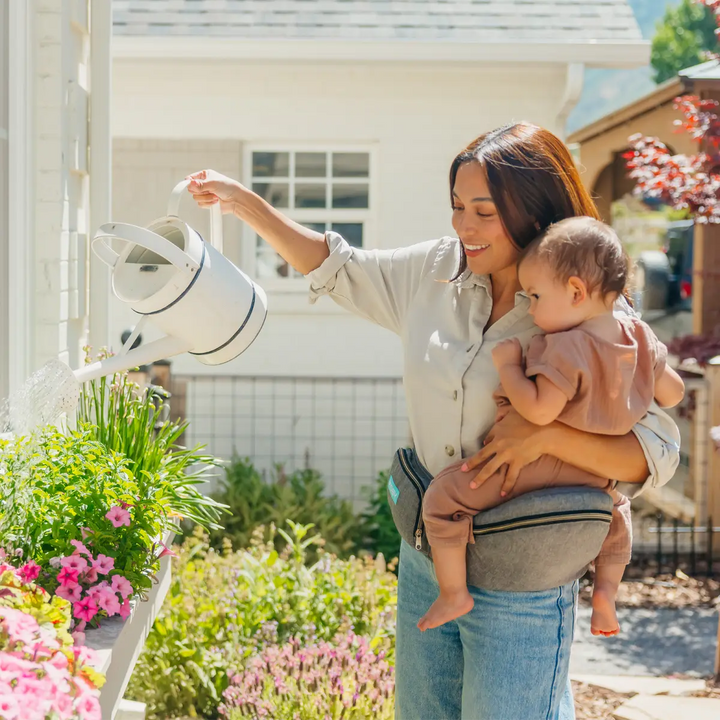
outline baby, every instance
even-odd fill
[[[517,339],[502,340],[493,350],[493,359],[502,384],[495,396],[498,407],[497,423],[512,407],[529,422],[543,426],[556,420],[586,433],[626,435],[646,413],[653,398],[664,408],[679,404],[684,394],[683,380],[666,363],[667,351],[647,325],[637,318],[613,315],[614,303],[626,288],[629,271],[627,257],[613,229],[589,217],[577,217],[554,224],[527,248],[518,265],[519,280],[530,301],[530,312],[544,335],[536,335],[530,342],[523,367],[522,347]],[[463,460],[445,469],[434,478],[424,498],[423,515],[441,594],[418,624],[420,630],[437,627],[470,611],[474,604],[466,584],[466,544],[474,542],[473,515],[508,500],[506,489],[518,494],[553,486],[590,486],[605,489],[613,495],[614,509],[609,532],[596,562],[591,631],[596,635],[616,635],[619,629],[615,607],[615,596],[631,553],[632,533],[628,499],[613,491],[614,481],[576,468],[547,455],[523,468],[513,489],[508,487],[503,468],[474,490],[470,476],[462,470]]]

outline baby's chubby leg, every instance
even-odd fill
[[[613,515],[609,531],[595,564],[596,569],[593,592],[592,605],[591,631],[593,635],[611,636],[620,633],[616,610],[616,597],[625,569],[631,558],[632,538],[632,523],[630,511],[630,500],[612,490],[611,495],[614,501]]]
[[[473,606],[474,602],[467,588],[466,550],[468,542],[474,542],[472,530],[472,518],[480,510],[495,504],[500,500],[499,489],[503,479],[501,473],[496,473],[498,478],[493,477],[480,489],[474,490],[469,487],[471,477],[460,469],[464,462],[459,462],[445,469],[434,478],[425,495],[423,506],[423,518],[432,552],[436,575],[440,589],[440,595],[417,625],[421,631],[439,626],[469,612]]]

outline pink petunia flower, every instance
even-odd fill
[[[41,567],[30,559],[19,571],[19,574],[24,583],[28,583],[33,582],[39,575]]]
[[[19,610],[7,607],[0,607],[0,624],[4,624],[6,628],[11,642],[21,642],[27,644],[35,642],[39,628],[37,621],[31,616]]]
[[[98,573],[96,567],[89,567],[83,574],[83,578],[84,582],[91,584],[96,582],[98,578]]]
[[[89,622],[97,614],[98,608],[94,600],[90,597],[87,597],[77,602],[73,606],[73,615],[77,618]]]
[[[62,585],[56,590],[55,594],[60,597],[71,602],[71,603],[79,601],[82,595],[82,588],[78,583],[73,586]]]
[[[9,720],[14,720],[20,717],[20,706],[18,700],[14,697],[3,694],[0,698],[0,717]]]
[[[98,573],[105,575],[109,573],[114,567],[114,558],[99,554],[93,563],[93,568],[96,569]]]
[[[94,695],[86,693],[77,701],[75,706],[79,715],[82,720],[102,720],[101,715],[101,711],[98,699]]]
[[[163,549],[161,551],[158,555],[159,556],[156,557],[161,558],[165,556],[177,557],[177,554],[171,550],[165,545],[161,543]]]
[[[118,506],[114,506],[106,513],[105,517],[112,523],[115,528],[125,525],[129,527],[131,517],[129,511]]]
[[[63,567],[59,573],[57,577],[58,581],[62,585],[73,587],[77,584],[79,575],[78,571],[67,567]]]
[[[103,581],[92,587],[87,591],[87,595],[97,602],[99,595],[103,593],[105,588],[109,588],[110,587],[107,581]]]
[[[91,556],[91,553],[83,543],[75,539],[74,539],[69,542],[77,549],[75,554],[82,553]]]
[[[74,630],[71,634],[76,645],[84,645],[86,638],[85,632],[78,630]]]
[[[108,616],[111,616],[120,612],[120,604],[114,591],[109,587],[105,587],[100,589],[94,598],[98,606],[107,612]]]
[[[122,619],[125,621],[131,612],[131,608],[129,599],[125,598],[124,602],[120,608],[119,613]]]
[[[78,554],[73,554],[73,555],[62,557],[60,561],[61,566],[67,568],[78,571],[79,574],[84,571],[88,566],[87,560]]]
[[[114,591],[119,593],[125,599],[133,593],[133,588],[129,581],[123,575],[114,575],[112,578],[111,586]]]

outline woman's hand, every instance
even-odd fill
[[[222,213],[234,213],[236,204],[240,201],[243,192],[250,192],[237,181],[213,170],[203,170],[185,177],[191,181],[188,190],[201,208],[208,208],[220,201]]]
[[[511,409],[499,423],[494,425],[484,442],[484,447],[477,453],[466,461],[461,470],[468,472],[485,463],[485,465],[469,484],[474,489],[478,487],[503,466],[507,466],[504,480],[501,490],[501,496],[507,495],[513,488],[523,467],[533,462],[545,453],[543,442],[548,426],[542,427],[533,424],[524,419],[515,410]]]

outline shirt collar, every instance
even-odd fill
[[[488,296],[492,299],[492,286],[490,277],[487,275],[477,275],[471,272],[470,268],[466,268],[456,281],[462,289],[472,288],[477,286],[485,290]],[[520,304],[525,304],[529,305],[529,299],[527,295],[524,291],[520,290],[515,295],[515,304],[516,308]]]

